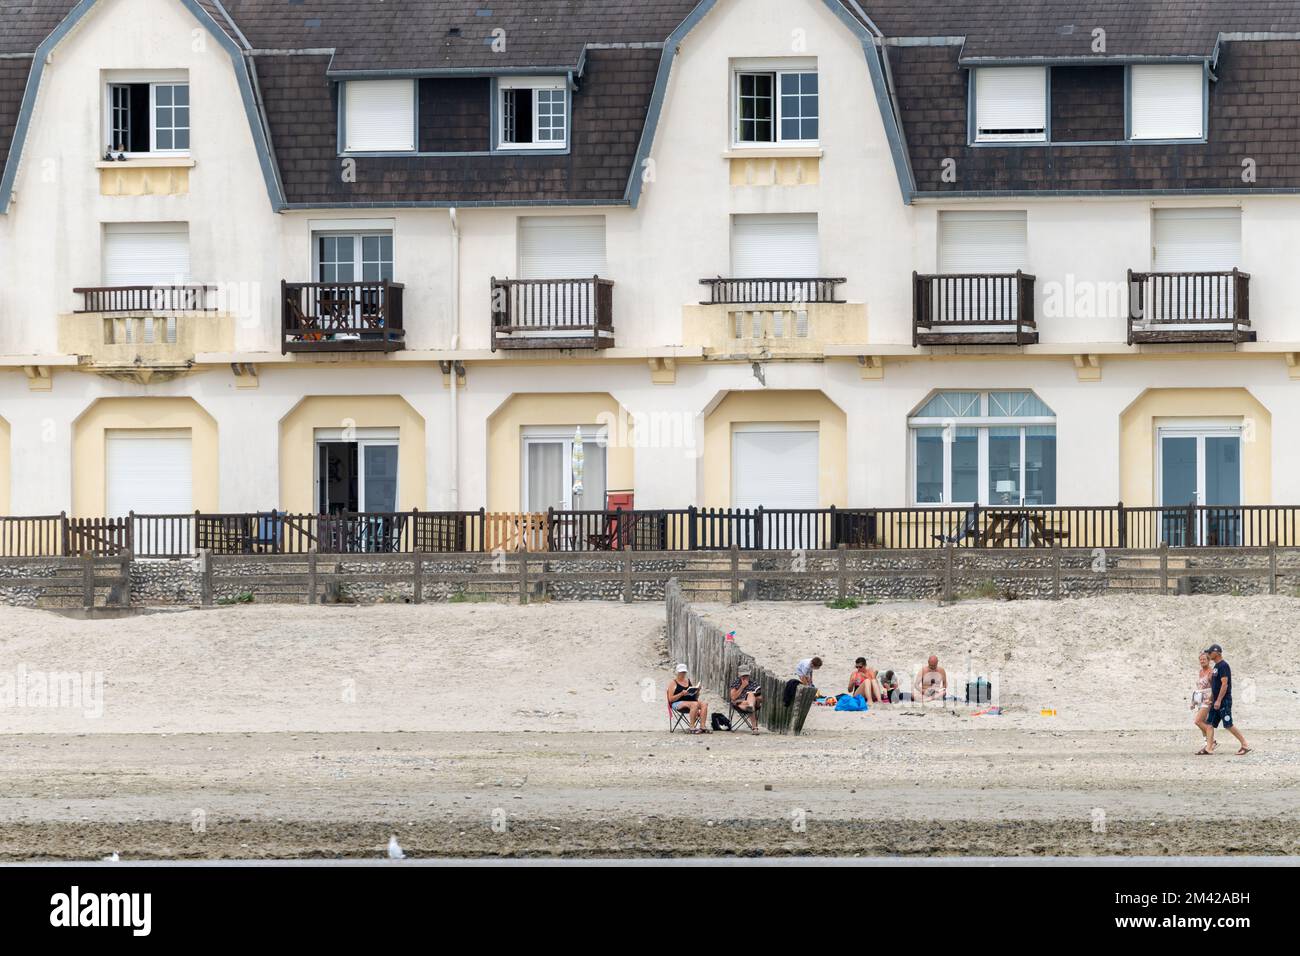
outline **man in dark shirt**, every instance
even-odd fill
[[[1244,736],[1235,725],[1232,714],[1232,691],[1231,668],[1223,658],[1221,645],[1215,644],[1205,650],[1212,663],[1210,694],[1210,707],[1207,719],[1209,729],[1204,753],[1213,753],[1215,748],[1214,731],[1221,723],[1237,740],[1240,745],[1237,755],[1245,755],[1251,751]]]

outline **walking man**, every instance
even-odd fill
[[[1221,723],[1237,740],[1240,745],[1237,755],[1242,757],[1252,751],[1246,740],[1234,723],[1232,713],[1232,701],[1231,668],[1223,658],[1221,645],[1214,644],[1205,650],[1212,664],[1210,694],[1210,709],[1207,717],[1208,729],[1205,746],[1198,754],[1203,755],[1213,754],[1216,746],[1214,731]]]

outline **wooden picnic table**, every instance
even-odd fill
[[[1051,547],[1055,542],[1066,540],[1068,532],[1046,526],[1046,515],[1018,510],[991,510],[985,510],[986,524],[977,541],[981,547],[1018,545],[1027,539],[1034,547]]]

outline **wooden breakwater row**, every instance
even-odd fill
[[[684,597],[676,578],[667,582],[665,594],[668,648],[674,663],[686,663],[693,681],[727,699],[730,685],[742,663],[750,665],[752,680],[761,688],[763,703],[759,710],[759,724],[769,731],[781,734],[799,734],[815,699],[815,690],[808,686],[799,686],[790,704],[785,704],[784,693],[789,674],[774,672],[758,664],[752,657],[726,638],[726,632],[705,620]]]

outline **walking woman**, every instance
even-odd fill
[[[1191,707],[1194,713],[1194,723],[1201,732],[1206,741],[1196,755],[1207,755],[1212,752],[1207,748],[1209,740],[1209,731],[1208,716],[1211,704],[1210,694],[1212,671],[1212,667],[1208,654],[1202,651],[1198,659],[1200,667],[1196,680],[1196,688],[1192,694]]]

